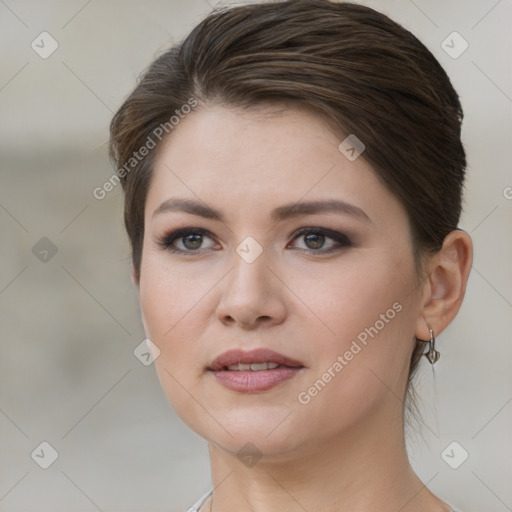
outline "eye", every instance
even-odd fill
[[[298,249],[308,252],[324,253],[328,253],[340,250],[345,247],[349,247],[353,245],[349,238],[345,235],[341,233],[323,228],[305,227],[294,233],[293,241],[298,240],[303,240],[305,247],[298,247]],[[330,240],[330,244],[326,242]]]
[[[200,252],[199,249],[209,249],[215,247],[215,243],[212,240],[213,243],[206,247],[202,247],[205,239],[213,240],[210,235],[206,230],[200,229],[181,229],[168,234],[157,240],[158,245],[167,250],[173,253],[185,253],[196,254]]]
[[[206,250],[211,249],[215,250],[220,247],[213,239],[212,235],[207,230],[196,228],[187,228],[174,231],[165,235],[157,240],[157,244],[166,250],[172,253],[186,254],[191,255],[198,254]],[[300,240],[304,240],[304,247],[295,247],[304,252],[323,254],[330,253],[353,245],[349,238],[344,234],[324,228],[310,227],[304,227],[294,233],[292,241]],[[205,247],[204,244],[205,240],[210,240],[210,244]]]

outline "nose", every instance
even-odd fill
[[[216,312],[218,319],[227,326],[236,325],[245,330],[252,330],[261,326],[272,326],[281,324],[286,317],[287,309],[285,300],[286,288],[281,280],[276,277],[276,271],[270,268],[268,259],[264,251],[252,264],[245,261],[235,252],[233,256],[233,268],[222,282],[224,283]]]

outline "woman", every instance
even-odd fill
[[[434,365],[440,357],[436,340],[460,309],[472,260],[472,244],[469,235],[458,228],[466,161],[461,139],[462,108],[448,77],[431,53],[409,32],[380,13],[363,6],[319,0],[300,0],[243,6],[211,13],[183,42],[156,59],[111,121],[111,151],[125,194],[125,223],[132,247],[132,279],[138,287],[144,328],[154,352],[156,370],[167,397],[183,421],[209,442],[213,489],[190,509],[202,511],[409,511],[447,512],[452,509],[423,485],[409,464],[404,441],[404,411],[413,375],[421,360]]]

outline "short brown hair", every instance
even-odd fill
[[[460,137],[463,114],[459,98],[444,70],[429,50],[409,31],[379,12],[357,4],[324,0],[294,0],[247,5],[213,11],[180,43],[159,56],[143,74],[138,84],[111,120],[110,155],[119,170],[148,141],[156,127],[163,125],[192,98],[200,105],[217,104],[245,109],[266,104],[293,104],[313,111],[338,128],[341,134],[355,134],[365,145],[364,157],[373,167],[376,174],[405,207],[410,223],[416,257],[438,251],[448,233],[456,228],[459,221],[466,164],[465,152]],[[125,193],[124,218],[132,249],[132,258],[137,279],[140,275],[144,229],[144,208],[156,152],[152,151],[119,176]],[[411,379],[424,348],[417,342],[412,356],[409,375]]]

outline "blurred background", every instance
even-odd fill
[[[183,511],[209,489],[210,473],[206,442],[186,428],[167,403],[152,366],[145,366],[133,353],[144,338],[135,290],[129,278],[129,249],[122,222],[122,195],[118,186],[99,201],[92,193],[114,173],[107,156],[108,126],[112,115],[135,84],[138,76],[157,54],[181,39],[214,7],[228,3],[211,0],[70,0],[66,1],[0,0],[0,177],[0,512]],[[476,253],[464,304],[455,322],[437,339],[442,356],[434,371],[425,361],[418,377],[424,426],[409,429],[409,448],[414,468],[431,490],[462,512],[512,511],[512,332],[512,260],[511,87],[511,0],[383,0],[359,2],[388,14],[418,36],[445,67],[461,97],[465,112],[463,137],[469,162],[465,209],[460,226],[472,234]]]

